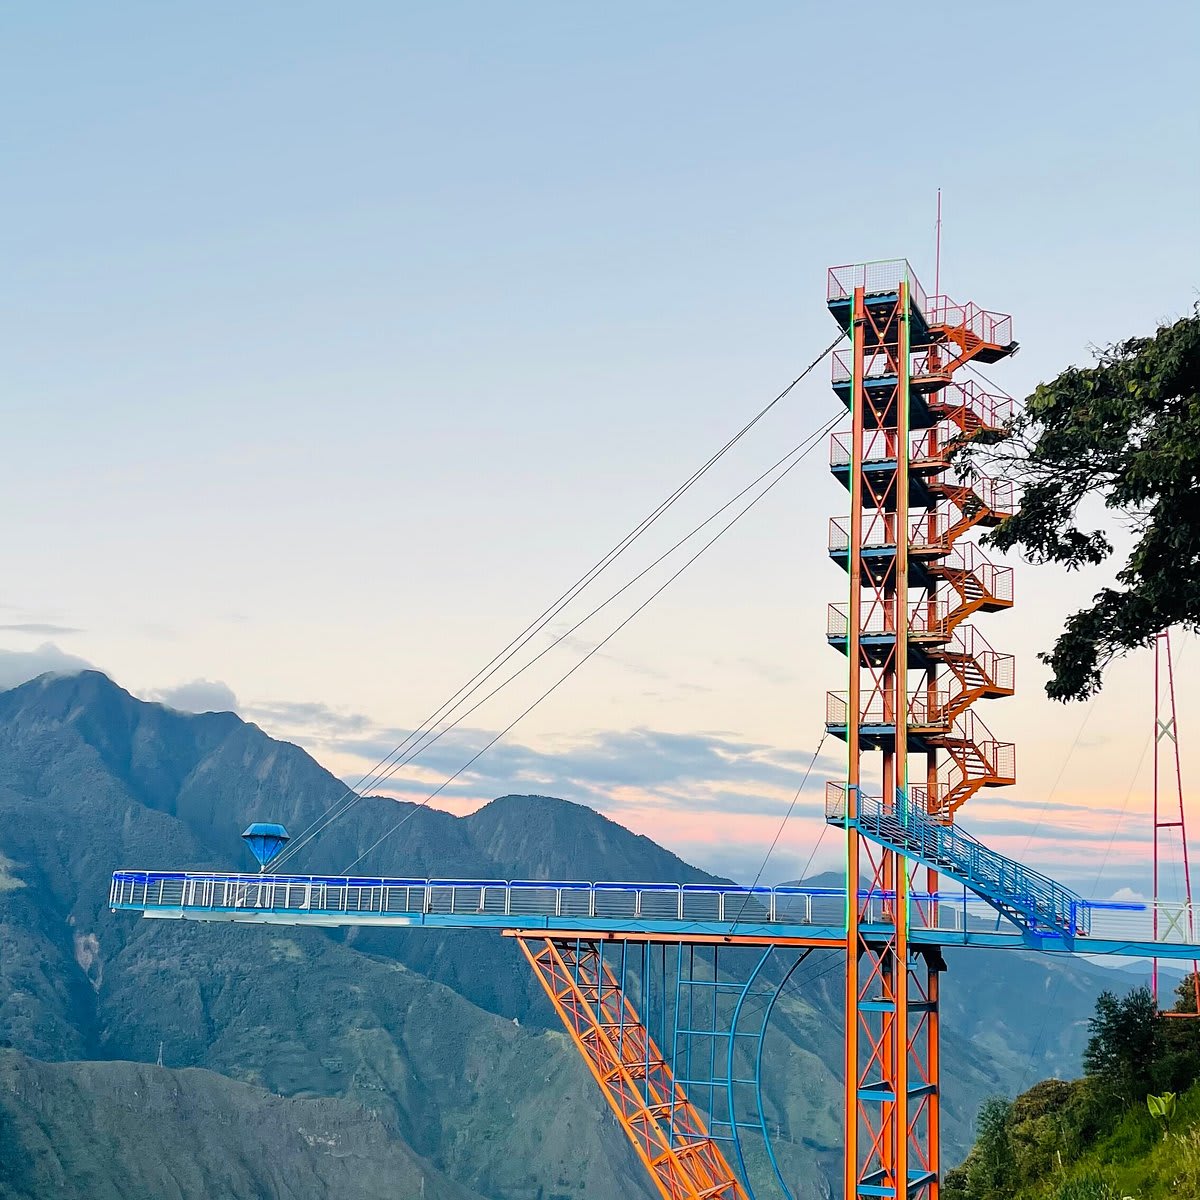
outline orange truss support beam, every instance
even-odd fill
[[[686,1095],[604,957],[598,939],[538,938],[517,934],[517,940],[551,1002],[664,1200],[748,1200],[746,1193],[705,1126],[704,1120]]]

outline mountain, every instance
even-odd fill
[[[221,1197],[225,1200],[257,1200],[264,1196],[335,1195],[350,1200],[391,1200],[398,1196],[425,1196],[427,1200],[480,1200],[477,1194],[447,1179],[413,1153],[376,1113],[340,1099],[287,1099],[204,1070],[168,1070],[129,1062],[41,1063],[10,1050],[0,1052],[0,1158],[4,1163],[0,1197],[8,1200],[164,1200],[187,1197]]]
[[[452,1185],[489,1197],[535,1200],[648,1196],[647,1182],[513,943],[484,931],[322,930],[141,921],[107,910],[109,875],[116,867],[246,868],[239,832],[253,819],[279,820],[299,832],[342,796],[345,786],[301,750],[228,713],[186,714],[136,699],[97,671],[45,677],[0,694],[0,1039],[41,1063],[154,1062],[160,1049],[169,1068],[196,1068],[292,1099],[332,1098],[375,1112],[389,1136]],[[967,1151],[972,1116],[984,1094],[1017,1091],[1023,1078],[1076,1070],[1086,1017],[1109,976],[1086,964],[1009,954],[1002,958],[961,951],[943,990],[946,1063],[945,1143],[951,1156]],[[586,807],[546,797],[507,796],[464,818],[418,808],[399,834],[365,856],[356,872],[412,876],[699,881],[712,877]],[[820,1196],[840,1157],[841,982],[836,959],[816,954],[780,1001],[764,1085],[768,1116],[781,1135],[798,1197]],[[372,845],[409,806],[368,796],[316,842],[304,868],[337,872]],[[315,1177],[311,1191],[264,1191],[264,1196],[349,1196]],[[89,1067],[96,1105],[107,1104],[103,1078]],[[238,1106],[271,1102],[262,1091],[238,1092]],[[209,1133],[219,1147],[232,1132],[215,1118]],[[366,1156],[393,1153],[382,1139],[361,1147]],[[185,1145],[183,1126],[163,1134]],[[245,1142],[230,1141],[229,1156],[244,1152]]]

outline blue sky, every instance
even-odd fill
[[[1194,5],[1018,4],[964,7],[940,25],[896,5],[754,4],[76,4],[11,6],[4,16],[7,186],[1,194],[6,385],[6,587],[0,672],[94,662],[139,694],[202,703],[179,687],[207,679],[249,716],[352,776],[369,745],[422,718],[823,348],[835,332],[822,303],[827,265],[906,254],[932,289],[935,188],[944,189],[943,290],[1013,314],[1022,352],[993,375],[1017,396],[1099,345],[1182,314],[1196,301],[1200,180],[1193,63],[1199,23]],[[744,870],[770,839],[779,805],[819,737],[825,688],[839,686],[844,664],[823,645],[824,609],[846,582],[823,556],[825,521],[846,505],[818,450],[779,490],[512,735],[514,749],[464,778],[457,804],[528,786],[588,801],[718,870]],[[1146,661],[1130,660],[1089,715],[1045,702],[1036,654],[1107,574],[1024,569],[1016,609],[982,628],[993,645],[1019,654],[1019,694],[986,718],[1021,747],[1021,785],[979,803],[978,821],[1047,866],[1062,859],[1060,837],[1100,838],[1124,811],[1112,852],[1063,865],[1079,879],[1102,861],[1114,887],[1138,876],[1147,773],[1134,770],[1149,726]],[[645,554],[644,562],[837,409],[822,369],[779,408]],[[815,795],[780,847],[779,877],[805,860],[821,829]],[[479,711],[469,724],[485,739],[522,708],[519,695]],[[1200,717],[1185,659],[1180,703]]]

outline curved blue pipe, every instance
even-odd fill
[[[774,950],[774,946],[768,946],[747,979],[738,997],[731,1021],[726,1072],[727,1103],[731,1133],[740,1172],[749,1200],[756,1200],[745,1163],[735,1108],[735,1054],[738,1024],[743,1003],[754,982]],[[760,1031],[760,1048],[762,1036]]]
[[[764,1011],[762,1026],[759,1037],[755,1065],[755,1089],[760,1125],[768,1158],[781,1190],[786,1200],[794,1200],[793,1194],[787,1186],[775,1155],[766,1120],[763,1106],[761,1074],[765,1037],[771,1014],[776,1003],[790,979],[800,964],[805,961],[811,951],[807,951],[800,955],[786,973],[769,1000]]]

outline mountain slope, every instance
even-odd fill
[[[0,695],[0,1037],[39,1059],[155,1059],[161,1041],[170,1066],[205,1068],[291,1096],[341,1096],[372,1108],[436,1169],[483,1195],[534,1200],[540,1195],[608,1197],[648,1195],[647,1183],[513,944],[488,932],[346,931],[139,921],[107,909],[108,878],[115,866],[245,869],[239,833],[253,819],[279,819],[298,832],[343,795],[345,786],[300,750],[229,714],[187,715],[137,700],[95,671],[74,676],[44,677]],[[1085,1018],[1107,975],[1082,964],[962,953],[944,989],[945,1061],[955,1064],[946,1081],[945,1142],[951,1156],[967,1148],[970,1118],[983,1094],[1016,1090],[1025,1071],[1034,1077],[1076,1068]],[[423,808],[356,868],[366,873],[448,877],[700,880],[712,877],[585,807],[543,797],[507,796],[462,819]],[[838,1160],[841,980],[836,958],[817,955],[778,1006],[765,1087],[768,1115],[784,1136],[802,1196],[820,1195]],[[366,797],[298,862],[306,870],[339,871],[394,824],[403,805]]]
[[[412,1147],[467,1186],[491,1196],[536,1197],[546,1181],[563,1180],[563,1194],[590,1193],[604,1197],[646,1194],[646,1184],[620,1133],[600,1117],[584,1066],[564,1050],[563,1035],[516,1026],[399,964],[360,952],[316,930],[238,929],[131,920],[107,910],[107,877],[114,865],[168,861],[226,868],[243,825],[259,811],[287,812],[289,822],[305,824],[344,789],[303,753],[228,715],[188,717],[134,700],[103,677],[91,674],[38,681],[0,696],[0,847],[15,885],[0,895],[0,1034],[19,1049],[44,1058],[125,1058],[153,1061],[162,1041],[166,1061],[175,1066],[205,1066],[289,1095],[347,1095],[382,1111]],[[383,800],[361,805],[378,830],[395,809]],[[444,814],[431,814],[421,836],[441,824]]]
[[[230,1200],[328,1195],[350,1200],[391,1200],[398,1196],[425,1196],[427,1200],[480,1200],[476,1194],[450,1181],[416,1156],[373,1112],[338,1099],[299,1100],[280,1097],[201,1070],[174,1071],[128,1062],[45,1064],[5,1050],[0,1057],[0,1196],[7,1200],[181,1200],[186,1197],[221,1197]]]

